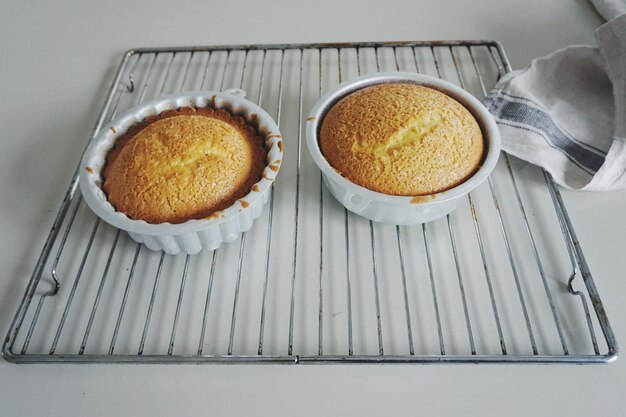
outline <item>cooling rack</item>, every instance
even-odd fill
[[[132,106],[160,95],[182,91],[244,88],[248,98],[265,108],[279,123],[285,141],[285,157],[268,206],[249,232],[215,251],[189,256],[152,252],[93,215],[77,191],[77,174],[71,181],[3,345],[3,357],[11,362],[215,363],[604,363],[617,357],[616,341],[557,186],[545,171],[503,153],[491,178],[470,194],[463,207],[442,219],[426,224],[399,227],[374,223],[348,212],[330,196],[321,181],[320,173],[303,146],[303,119],[320,95],[340,82],[362,74],[389,70],[415,71],[443,78],[460,85],[481,99],[510,67],[501,44],[491,41],[454,41],[257,45],[135,49],[124,54],[91,137],[95,136],[104,124]]]

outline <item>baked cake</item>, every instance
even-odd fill
[[[205,108],[184,107],[176,110],[169,110],[157,115],[148,117],[142,122],[132,127],[119,139],[107,156],[103,173],[104,177],[103,188],[109,201],[117,211],[125,213],[129,218],[154,223],[181,223],[191,219],[205,218],[232,205],[239,199],[249,193],[253,185],[261,179],[267,154],[262,137],[239,116],[234,116],[224,110]]]
[[[470,112],[461,104],[449,96],[431,88],[411,83],[386,83],[364,88],[348,95],[336,103],[325,116],[321,127],[319,144],[323,155],[334,169],[352,182],[372,190],[390,195],[421,196],[441,192],[454,187],[469,178],[479,167],[482,160],[484,145],[480,127]]]

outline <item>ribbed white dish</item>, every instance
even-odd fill
[[[269,201],[271,186],[275,179],[283,159],[282,140],[278,127],[274,121],[265,111],[255,104],[245,99],[245,92],[237,89],[230,89],[223,92],[193,92],[164,96],[131,109],[102,129],[86,150],[81,163],[80,175],[80,189],[87,204],[98,216],[108,223],[129,233],[135,241],[142,243],[151,250],[162,250],[169,254],[185,253],[194,254],[204,249],[213,250],[225,242],[233,242],[241,233],[250,229],[254,220],[261,215],[264,204]],[[167,110],[186,106],[203,107],[209,106],[218,109],[224,109],[233,114],[241,116],[250,124],[256,127],[259,134],[265,137],[265,145],[268,150],[267,162],[261,179],[248,194],[228,208],[211,218],[192,220],[178,224],[163,223],[159,224],[151,224],[141,220],[134,220],[119,212],[108,202],[105,194],[101,188],[102,174],[106,156],[116,141],[133,125],[144,120],[147,116],[157,114]]]
[[[473,189],[480,185],[490,174],[495,167],[500,153],[500,135],[496,124],[489,112],[473,95],[451,83],[440,79],[414,73],[388,72],[358,77],[343,83],[319,99],[307,119],[306,134],[307,145],[313,159],[322,172],[324,181],[333,196],[349,210],[373,221],[402,225],[428,222],[445,215],[457,208],[465,196]],[[336,171],[326,160],[320,150],[318,136],[321,125],[326,114],[337,101],[355,91],[372,85],[391,82],[403,82],[424,85],[442,92],[457,100],[467,108],[477,120],[481,128],[485,142],[485,154],[481,166],[472,177],[452,189],[436,194],[418,197],[389,195],[373,191],[353,183]]]

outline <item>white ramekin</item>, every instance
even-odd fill
[[[495,167],[500,153],[500,135],[496,124],[489,112],[473,95],[451,83],[435,78],[415,73],[387,72],[363,76],[345,82],[326,94],[316,103],[307,119],[306,134],[307,145],[313,159],[322,172],[324,181],[331,194],[349,210],[373,221],[402,225],[428,222],[450,213],[461,203],[463,197],[483,182],[490,174]],[[318,135],[325,116],[332,106],[344,97],[359,89],[378,84],[393,82],[402,82],[419,84],[438,90],[463,104],[472,114],[480,125],[485,142],[485,154],[480,168],[468,179],[454,188],[432,195],[415,197],[390,195],[376,192],[353,183],[336,171],[327,161],[322,154],[319,146]]]
[[[269,199],[271,186],[276,177],[282,161],[282,138],[275,122],[265,111],[255,104],[245,99],[245,92],[237,89],[230,89],[223,92],[193,92],[164,96],[136,107],[126,112],[101,130],[88,146],[82,159],[80,173],[80,188],[86,203],[98,216],[108,223],[129,233],[135,241],[142,243],[151,250],[162,250],[169,254],[185,253],[194,254],[204,249],[212,250],[218,247],[224,242],[231,242],[252,226],[253,220],[261,215],[264,205]],[[199,107],[209,107],[226,110],[233,114],[241,116],[265,138],[265,145],[268,151],[267,160],[262,179],[256,183],[248,194],[228,208],[217,213],[210,218],[193,220],[178,224],[163,223],[151,224],[141,220],[134,220],[119,212],[108,202],[105,194],[101,188],[102,174],[106,156],[118,138],[122,136],[131,126],[143,120],[148,116],[158,114],[166,110],[188,106]]]

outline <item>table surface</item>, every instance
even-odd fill
[[[299,4],[283,0],[244,3],[200,1],[177,2],[116,0],[108,2],[4,2],[0,16],[0,125],[3,129],[0,156],[0,261],[3,266],[0,281],[0,332],[6,333],[56,211],[97,114],[121,53],[131,47],[252,43],[459,39],[495,39],[502,42],[514,68],[525,67],[530,60],[571,44],[595,44],[593,32],[603,21],[586,0],[541,1],[485,0],[464,3],[448,0],[382,2],[369,0],[355,6],[352,2],[321,0]],[[429,414],[452,415],[465,414],[525,416],[530,415],[620,415],[624,408],[623,383],[626,379],[626,362],[619,358],[614,364],[598,366],[502,366],[498,365],[360,366],[247,366],[15,365],[0,360],[0,401],[4,415],[110,415],[114,414],[153,415],[179,414],[248,415],[252,412],[277,415],[380,414],[390,410],[401,412],[418,410]],[[626,223],[619,218],[626,203],[626,192],[588,193],[564,192],[564,197],[618,340],[626,333],[626,303],[621,302],[626,286],[623,278]]]

